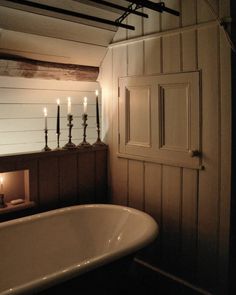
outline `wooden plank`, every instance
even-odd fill
[[[13,132],[22,132],[26,131],[31,132],[35,131],[35,132],[39,131],[43,132],[44,128],[44,119],[42,118],[38,119],[24,118],[20,118],[18,119],[0,119],[1,125],[1,127],[0,132],[4,133]],[[82,121],[83,120],[78,117],[73,120],[74,125],[72,130],[72,134],[78,133],[80,132],[76,130],[82,129]],[[51,129],[55,134],[56,124],[56,118],[48,118],[48,128],[49,132]],[[87,127],[88,132],[87,130],[88,135],[90,134],[90,130],[94,130],[94,132],[96,127],[95,123],[96,119],[94,118],[90,118],[88,119],[89,127]],[[66,118],[62,118],[60,121],[61,131],[66,130],[68,130]],[[89,122],[89,120],[91,122],[91,126]],[[10,136],[11,137],[9,133],[8,136]],[[35,136],[37,136],[36,133]],[[4,140],[1,141],[4,142]]]
[[[197,69],[197,43],[196,45],[197,40],[196,31],[194,30],[190,30],[192,31],[187,31],[182,33],[181,35],[182,39],[182,65],[183,71],[193,71]]]
[[[181,64],[180,57],[181,52],[180,49],[180,35],[178,34],[175,34],[163,37],[163,70],[165,73],[178,72],[180,71]]]
[[[184,168],[183,171],[183,186],[182,207],[181,230],[181,270],[185,277],[192,279],[194,278],[196,273],[197,241],[197,236],[198,206],[198,171]]]
[[[51,81],[43,79],[32,79],[30,85],[28,78],[20,78],[4,77],[0,77],[0,87],[3,88],[9,88],[26,89],[47,90],[60,91],[65,91],[67,92],[68,90],[72,91],[87,92],[94,91],[99,88],[99,86],[97,82],[93,82],[77,81],[79,82],[71,81]],[[67,96],[67,94],[64,95]]]
[[[102,46],[107,46],[110,42],[115,32],[111,30],[109,25],[109,30],[100,28],[96,26],[91,26],[79,23],[72,22],[65,20],[59,19],[52,17],[45,16],[9,8],[1,6],[0,17],[0,26],[5,29],[43,36],[55,38],[62,39],[66,41],[72,41],[79,42],[96,44]],[[111,11],[108,18],[114,18],[111,15]],[[83,4],[79,3],[80,10]],[[101,13],[101,9],[95,10]],[[74,5],[79,5],[75,1]],[[73,3],[69,4],[73,6]],[[24,22],[21,20],[24,19]],[[34,24],[32,27],[32,23]],[[94,12],[94,5],[93,10]]]
[[[144,35],[150,34],[152,33],[159,32],[161,29],[161,14],[155,11],[145,8],[143,8],[143,12],[147,14],[148,14],[149,17],[143,19]],[[155,0],[151,2],[153,2],[157,3],[161,1],[157,0]]]
[[[191,0],[193,1],[186,0],[182,0],[181,3],[181,12],[182,10],[181,16],[181,20],[183,28],[185,26],[193,25],[197,23],[197,14],[196,16],[197,8],[197,0]]]
[[[14,85],[9,85],[8,83],[7,87],[1,87],[0,90],[1,95],[0,100],[1,105],[9,104],[22,104],[31,105],[31,106],[40,104],[55,105],[58,97],[62,106],[66,106],[68,97],[71,97],[72,107],[83,103],[84,98],[86,95],[87,99],[88,105],[94,105],[95,101],[95,93],[93,90],[89,91],[74,91],[65,89],[61,90],[53,89],[55,90],[45,89],[33,89],[28,87],[28,89],[24,88],[15,87]],[[101,104],[101,100],[99,98],[99,104]],[[6,79],[6,84],[8,81]],[[99,87],[96,88],[99,89]],[[0,79],[1,81],[1,76]]]
[[[129,76],[136,75],[142,75],[144,71],[143,58],[144,53],[143,50],[144,45],[143,41],[139,42],[138,42],[128,45],[128,74]]]
[[[180,252],[181,222],[181,189],[182,177],[181,168],[168,166],[163,166],[162,185],[162,254],[164,263],[164,267],[172,271],[179,268]]]
[[[79,203],[81,204],[94,203],[95,201],[95,153],[89,152],[84,152],[78,155],[78,181],[79,199]]]
[[[43,208],[53,207],[57,205],[59,201],[59,177],[58,162],[58,158],[56,157],[51,157],[53,158],[41,159],[39,161],[39,197],[40,207]]]
[[[197,3],[197,18],[198,23],[205,22],[216,19],[216,17],[212,11],[213,10],[209,7],[212,7],[216,14],[217,15],[218,15],[219,5],[219,1],[217,0],[207,0],[209,1],[202,0],[198,0]]]
[[[44,117],[43,114],[43,110],[45,106],[47,107],[48,117],[52,118],[56,118],[57,114],[57,107],[56,103],[46,104],[39,103],[37,104],[23,104],[25,103],[19,104],[0,104],[1,108],[0,109],[0,120],[5,119],[25,119],[40,118]],[[73,118],[82,122],[83,106],[82,104],[73,104],[72,108],[74,113]],[[87,109],[88,118],[90,123],[92,119],[92,125],[96,123],[94,119],[96,116],[96,104],[88,104]],[[60,119],[67,119],[67,104],[60,104]]]
[[[211,27],[213,28],[202,29],[198,31],[198,44],[199,66],[202,70],[202,109],[203,113],[202,120],[202,147],[203,155],[202,160],[205,170],[200,172],[199,177],[199,206],[198,229],[198,272],[200,284],[206,287],[215,287],[217,272],[218,241],[219,207],[219,119],[219,89],[217,85],[219,85],[219,73],[218,62],[219,58],[218,39],[218,27]]]
[[[177,16],[167,13],[163,13],[161,17],[161,27],[163,31],[172,29],[177,28],[180,26],[180,18],[181,17]],[[165,2],[165,6],[172,9],[179,11],[180,11],[180,0],[174,0],[176,1],[170,0],[166,0]]]
[[[77,156],[78,155],[75,154],[71,155],[66,155],[62,157],[59,158],[59,181],[60,199],[60,203],[66,206],[72,204],[76,203],[78,197],[77,186],[77,178],[78,180],[77,171]]]
[[[76,64],[88,66],[99,66],[101,61],[106,53],[106,47],[94,45],[94,44],[69,41],[61,40],[63,39],[50,38],[43,36],[36,35],[23,33],[18,31],[2,30],[1,33],[1,43],[0,54],[10,54],[15,56],[19,56],[24,58],[54,62],[72,64]]]
[[[127,39],[127,30],[122,29],[124,28],[119,28],[115,34],[113,40],[112,38],[112,43],[125,40]],[[126,19],[122,22],[125,24],[127,24],[127,19]],[[102,65],[103,67],[103,62]]]
[[[145,211],[151,215],[158,223],[160,227],[161,225],[162,203],[162,195],[161,197],[162,189],[162,170],[161,165],[150,163],[145,163]]]
[[[128,21],[128,25],[131,25],[135,27],[135,30],[128,30],[127,35],[128,39],[134,38],[135,37],[142,36],[143,34],[143,24],[142,20],[143,18],[139,16],[132,14],[130,14],[127,19]]]
[[[220,67],[221,99],[220,103],[221,107],[221,134],[220,132],[221,140],[221,172],[220,200],[220,212],[219,235],[219,278],[220,292],[226,295],[229,284],[228,268],[229,266],[229,245],[230,223],[231,193],[231,159],[232,155],[231,140],[231,115],[232,117],[231,100],[232,95],[231,90],[231,51],[228,43],[225,37],[223,30],[220,30]],[[219,0],[220,10],[220,18],[230,14],[230,1]]]
[[[130,160],[129,162],[128,179],[128,190],[129,194],[128,203],[129,206],[137,209],[144,210],[144,163],[142,162]]]
[[[155,74],[160,73],[162,69],[161,56],[161,38],[154,38],[156,39],[152,39],[146,40],[144,42],[144,58],[145,74],[149,75],[150,74]]]
[[[112,95],[113,99],[112,112],[111,112],[113,116],[112,121],[112,141],[109,145],[110,150],[111,168],[112,201],[117,204],[127,205],[128,187],[128,160],[122,159],[117,158],[118,146],[119,145],[118,138],[119,129],[118,126],[118,78],[127,75],[127,47],[125,46],[113,48],[113,58],[112,63],[113,67],[112,72],[113,81],[112,86]]]
[[[6,54],[6,56],[3,55],[0,60],[0,74],[2,76],[18,77],[47,79],[58,80],[86,81],[92,82],[97,80],[99,69],[98,67],[84,66],[69,64],[64,64],[47,62],[27,59],[25,58],[15,58],[11,57]],[[2,67],[1,62],[7,60],[7,66]]]
[[[96,203],[106,203],[108,202],[107,193],[107,150],[99,150],[101,151],[96,151],[96,162],[95,166],[96,174]]]

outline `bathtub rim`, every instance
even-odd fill
[[[140,210],[126,206],[109,204],[88,204],[84,205],[75,205],[39,213],[0,223],[0,229],[5,227],[23,224],[32,221],[40,220],[41,218],[53,216],[73,211],[77,211],[78,209],[89,208],[111,208],[125,211],[140,215],[150,222],[151,222],[151,233],[146,233],[139,238],[133,241],[127,247],[107,252],[95,257],[74,264],[68,267],[56,271],[46,276],[40,277],[27,283],[15,286],[15,287],[4,290],[0,293],[1,295],[20,294],[31,294],[32,290],[42,291],[59,283],[62,283],[79,275],[81,275],[89,271],[110,263],[136,252],[151,243],[158,235],[159,231],[159,227],[156,221],[148,214]]]

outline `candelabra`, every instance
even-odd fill
[[[0,196],[0,208],[2,208],[6,207],[6,205],[4,199],[4,194],[1,193]]]
[[[67,126],[69,127],[69,136],[68,134],[69,139],[68,143],[62,148],[67,149],[75,149],[76,147],[77,146],[73,143],[72,142],[72,134],[71,136],[73,124],[72,123],[73,119],[73,115],[69,114],[68,113],[67,120],[68,118],[68,122]]]
[[[86,129],[88,125],[86,122],[88,117],[88,116],[85,112],[82,116],[83,124],[82,122],[83,130],[83,140],[78,146],[78,147],[82,147],[84,148],[92,146],[90,144],[90,142],[89,144],[86,140]]]
[[[45,148],[44,146],[43,151],[51,151],[51,150],[48,146],[48,129],[46,128],[44,129],[45,137]]]

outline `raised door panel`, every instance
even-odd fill
[[[153,126],[157,126],[157,117],[154,115],[157,110],[157,101],[155,98],[155,93],[157,92],[157,88],[155,85],[155,77],[138,77],[134,78],[120,78],[120,85],[121,93],[119,101],[119,121],[120,139],[119,152],[122,153],[132,155],[141,156],[145,155],[150,157],[154,157],[154,148],[156,139],[154,138],[152,130]]]
[[[192,151],[199,151],[200,147],[199,137],[200,131],[199,125],[200,124],[199,93],[199,76],[198,72],[193,72],[191,73],[185,73],[169,75],[163,75],[158,78],[159,92],[159,156],[164,160],[172,162],[181,166],[185,166],[198,168],[200,164],[200,157],[192,157]]]
[[[126,87],[126,111],[127,109],[126,115],[127,125],[126,136],[127,136],[126,140],[126,144],[128,145],[150,147],[151,146],[150,129],[151,129],[150,122],[150,89],[148,86],[144,87]]]

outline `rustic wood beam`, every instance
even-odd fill
[[[99,69],[98,67],[87,66],[70,64],[64,64],[60,63],[48,62],[33,60],[20,57],[15,57],[4,55],[0,55],[0,76],[19,77],[48,79],[59,80],[86,81],[93,82],[97,80]]]

